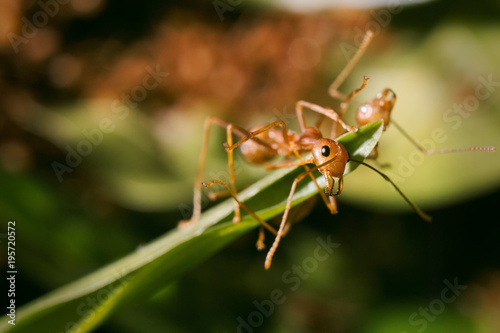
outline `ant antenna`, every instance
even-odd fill
[[[380,171],[374,167],[362,161],[357,160],[353,159],[349,159],[349,161],[352,161],[365,166],[379,174],[381,176],[393,186],[396,190],[403,198],[412,208],[422,219],[428,222],[432,222],[432,217],[424,212],[406,196],[390,178],[385,174]]]
[[[494,152],[497,150],[496,147],[488,146],[478,146],[463,148],[440,149],[436,150],[427,150],[423,147],[417,142],[397,123],[392,119],[391,122],[400,132],[403,136],[407,138],[407,140],[411,142],[418,150],[427,155],[439,154],[443,154],[456,152],[479,151]]]

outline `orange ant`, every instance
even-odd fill
[[[350,102],[367,84],[368,78],[364,77],[362,85],[346,96],[337,90],[365,51],[373,36],[373,32],[368,31],[356,53],[329,88],[329,92],[332,97],[341,100],[339,112],[304,101],[297,101],[296,111],[301,133],[292,132],[283,121],[279,120],[265,126],[253,129],[248,131],[236,125],[214,117],[208,118],[205,123],[202,149],[198,165],[198,171],[194,186],[193,207],[193,214],[190,220],[182,223],[197,223],[201,214],[201,186],[209,187],[215,184],[223,185],[235,201],[233,222],[239,222],[241,217],[240,208],[244,209],[261,224],[257,246],[258,250],[264,248],[264,227],[276,236],[265,260],[265,269],[269,268],[280,241],[289,229],[288,219],[294,194],[298,183],[308,176],[312,179],[328,209],[333,214],[337,213],[336,196],[341,194],[343,187],[343,176],[346,166],[349,161],[364,165],[378,173],[394,187],[423,220],[430,221],[431,217],[422,211],[406,197],[386,175],[368,164],[351,158],[348,152],[341,143],[323,136],[319,129],[324,117],[332,119],[331,138],[337,138],[341,131],[357,131],[359,127],[347,125],[342,119]],[[238,200],[235,185],[234,150],[239,147],[246,161],[258,164],[266,163],[278,156],[292,157],[296,159],[266,165],[266,169],[271,169],[304,165],[305,171],[297,176],[292,184],[278,230],[274,228],[260,218],[243,203]],[[202,179],[211,127],[213,124],[226,128],[227,141],[224,145],[228,155],[229,177],[229,185],[219,180],[214,180],[203,184]],[[360,106],[357,112],[356,120],[360,126],[382,119],[385,130],[390,121],[390,115],[396,101],[396,94],[390,89],[385,89],[371,101]],[[427,151],[408,136],[400,127],[396,125],[408,139],[426,154],[475,150],[495,151],[493,147],[475,147],[442,151]],[[304,115],[305,108],[321,115],[315,127],[307,127]],[[326,183],[324,193],[313,174],[317,170],[322,174]],[[242,138],[238,141],[233,143],[233,134]],[[303,154],[311,151],[312,157],[304,158]],[[370,158],[376,158],[377,152],[375,147]],[[314,167],[307,166],[314,163]]]

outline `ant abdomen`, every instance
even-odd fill
[[[280,130],[274,129],[270,129],[270,130],[260,133],[250,140],[243,142],[240,146],[240,150],[244,158],[249,162],[255,164],[263,164],[271,160],[278,155],[278,153],[274,146],[275,146],[281,142],[283,142],[283,136]]]

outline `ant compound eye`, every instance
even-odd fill
[[[321,149],[321,153],[324,157],[328,157],[330,154],[330,148],[326,145],[324,145]]]

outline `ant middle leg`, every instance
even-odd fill
[[[291,206],[293,199],[298,183],[304,179],[308,174],[310,174],[319,168],[319,166],[315,166],[300,174],[295,178],[292,184],[287,200],[286,204],[285,209],[282,216],[281,222],[274,241],[266,256],[265,262],[264,266],[266,270],[270,268],[274,255],[278,247],[282,237],[285,235],[289,228],[287,222],[288,224],[288,217],[290,212]]]

